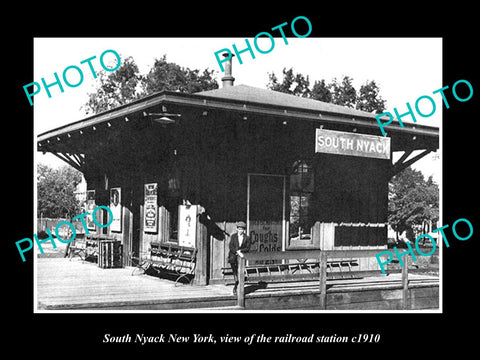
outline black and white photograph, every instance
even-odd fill
[[[37,311],[189,311],[193,312],[358,311],[412,311],[437,312],[442,310],[441,233],[434,231],[442,225],[440,197],[442,171],[440,138],[443,96],[431,92],[442,88],[442,42],[440,38],[323,38],[262,36],[251,42],[240,38],[180,38],[91,39],[35,38],[35,74],[50,74],[53,56],[59,64],[73,64],[63,72],[63,80],[80,85],[59,91],[61,81],[49,87],[50,94],[35,94],[35,115],[37,130],[37,164],[54,169],[69,168],[85,191],[95,191],[95,206],[106,205],[111,211],[97,210],[103,221],[96,231],[85,231],[79,218],[75,220],[76,235],[68,249],[57,248],[58,256],[36,257]],[[379,67],[384,60],[367,56],[371,47],[415,51],[422,57],[390,59],[388,66]],[[56,221],[72,221],[80,204],[71,200],[72,208]],[[53,218],[42,204],[50,202],[37,192],[37,212]],[[241,228],[242,234],[232,256],[232,237]],[[105,269],[101,256],[111,257],[113,269]],[[64,107],[61,118],[55,118],[52,108]],[[58,281],[52,282],[52,273],[58,274]],[[155,193],[146,192],[155,183]],[[258,52],[272,47],[267,55]],[[74,191],[64,196],[79,196]],[[222,56],[212,56],[218,49]]]
[[[266,349],[266,356],[345,356],[351,348],[356,356],[434,356],[455,345],[467,350],[475,344],[475,331],[465,327],[475,318],[478,235],[475,110],[478,106],[478,79],[472,71],[476,58],[473,25],[466,13],[475,13],[457,3],[436,12],[391,5],[343,4],[335,12],[321,6],[313,11],[291,4],[282,11],[261,12],[244,4],[222,4],[218,9],[195,3],[204,10],[170,9],[164,4],[111,4],[86,8],[81,16],[72,12],[61,21],[36,19],[25,35],[11,35],[20,51],[5,69],[13,78],[11,89],[16,102],[8,118],[11,153],[5,154],[6,188],[15,195],[5,228],[8,266],[3,289],[14,317],[6,342],[18,350],[28,341],[40,354],[54,358],[77,352],[84,356],[164,356],[224,358],[236,355],[257,358]],[[244,5],[248,16],[236,11]]]

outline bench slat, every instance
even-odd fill
[[[170,272],[174,272],[177,277],[175,282],[175,286],[179,280],[191,276],[192,278],[189,282],[191,283],[194,274],[197,250],[196,248],[186,247],[174,244],[167,244],[156,242],[150,242],[149,257],[143,257],[137,266],[144,270],[144,273],[148,267],[153,267],[156,271],[160,271],[164,270]],[[155,269],[158,266],[160,270]]]
[[[297,281],[317,279],[319,275],[319,271],[314,271],[321,268],[318,261],[306,261],[304,262],[282,264],[258,264],[245,266],[244,273],[249,282],[256,281],[269,281],[274,282]],[[343,260],[335,260],[327,261],[327,276],[330,278],[348,278],[357,277],[362,272],[352,271],[352,266],[358,266],[358,259]],[[233,272],[229,266],[221,268],[224,279],[228,276],[233,276]],[[345,271],[341,268],[348,268],[348,271]]]

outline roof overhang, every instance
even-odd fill
[[[87,129],[91,127],[119,119],[127,118],[160,106],[176,105],[180,107],[201,109],[205,110],[212,109],[247,115],[252,114],[289,120],[313,122],[330,129],[350,129],[350,131],[361,132],[380,135],[380,129],[374,114],[356,111],[354,115],[336,112],[320,111],[309,108],[302,108],[286,105],[282,105],[231,98],[217,97],[201,93],[189,94],[167,91],[163,91],[118,107],[57,128],[38,135],[38,151],[51,151],[51,147],[47,145],[54,139]],[[433,151],[439,148],[439,129],[435,127],[405,123],[401,126],[395,121],[384,128],[390,138],[414,139],[416,144],[410,143],[402,148],[393,150],[426,149]]]

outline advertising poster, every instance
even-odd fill
[[[95,190],[88,190],[87,192],[86,207],[86,212],[87,210],[88,214],[86,217],[87,229],[90,230],[95,230],[95,226],[96,226],[93,220],[93,216],[92,216],[94,208],[96,207],[95,202]]]
[[[250,236],[252,240],[252,246],[250,251],[257,252],[282,251],[282,221],[269,221],[250,221]],[[255,261],[255,264],[265,263],[269,263],[269,261]],[[272,264],[276,261],[271,261]]]
[[[157,233],[158,216],[157,195],[157,183],[151,183],[149,184],[145,184],[144,189],[144,231],[146,232]]]
[[[197,207],[193,205],[188,206],[184,205],[179,205],[179,219],[178,240],[180,246],[195,247],[196,243],[196,239],[197,211]]]
[[[282,251],[282,221],[250,221],[250,236],[252,240],[252,246],[251,251],[263,252],[272,251]]]
[[[112,222],[110,226],[111,231],[121,232],[122,227],[121,220],[122,216],[121,193],[121,187],[111,188],[110,193],[110,210],[112,211],[113,217]]]

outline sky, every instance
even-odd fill
[[[374,80],[380,88],[380,96],[386,100],[387,111],[392,112],[396,106],[400,114],[407,111],[406,105],[408,101],[413,107],[417,98],[423,95],[430,95],[436,100],[436,112],[429,118],[417,117],[417,124],[441,127],[443,105],[440,95],[432,95],[433,91],[445,86],[442,82],[442,38],[288,38],[288,45],[280,38],[274,38],[275,46],[271,52],[264,54],[255,51],[255,60],[246,52],[242,54],[243,65],[234,58],[232,67],[236,85],[243,84],[265,89],[268,82],[268,73],[274,72],[281,80],[282,69],[286,68],[308,76],[311,86],[317,80],[325,79],[328,84],[334,77],[341,80],[343,76],[350,76],[357,91],[366,81]],[[81,64],[83,60],[96,56],[91,63],[97,73],[101,70],[100,55],[106,50],[114,50],[123,58],[131,56],[139,68],[141,74],[145,74],[153,65],[155,59],[166,55],[168,61],[193,69],[209,69],[215,71],[214,76],[221,87],[222,73],[214,55],[216,51],[227,48],[233,52],[232,43],[240,50],[245,48],[245,38],[34,38],[34,81],[40,83],[43,77],[47,84],[55,82],[54,72],[61,78],[65,68],[74,64],[82,70],[84,77],[82,84],[74,88],[63,85],[65,91],[61,93],[57,85],[50,87],[51,99],[47,95],[44,88],[34,98],[34,129],[35,135],[87,117],[81,107],[88,99],[87,95],[95,91],[96,82],[87,63]],[[430,154],[413,165],[414,169],[421,170],[426,177],[432,175],[438,184],[441,180],[441,150],[434,154]],[[33,144],[37,162],[58,166],[65,164],[53,155],[37,153]],[[261,49],[267,49],[271,46],[269,38],[261,38],[258,44]],[[80,81],[74,70],[69,70],[68,79],[73,83]],[[432,105],[425,105],[424,113],[430,112]],[[104,57],[106,63],[112,58],[111,53]],[[403,118],[403,122],[410,122],[409,118]],[[394,160],[401,155],[395,153]],[[248,39],[252,45],[254,39]]]

